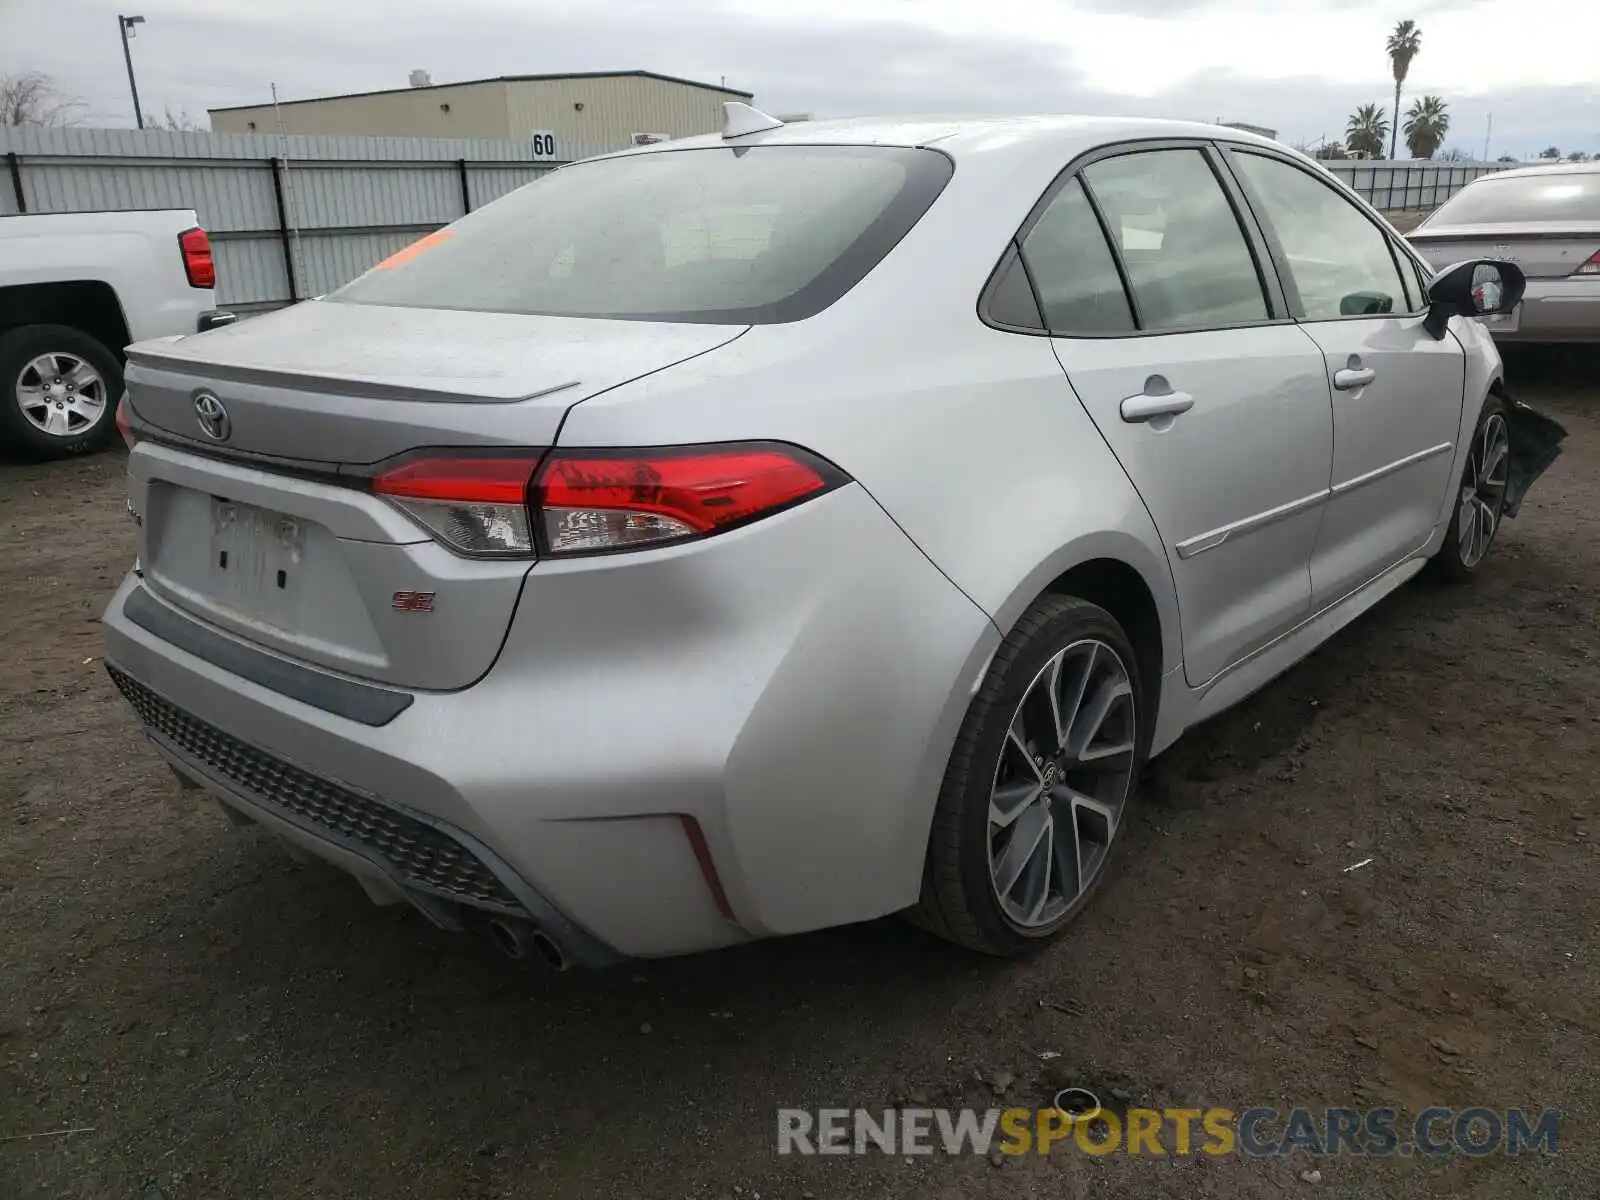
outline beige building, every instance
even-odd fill
[[[638,70],[564,75],[509,76],[451,84],[432,84],[425,72],[413,72],[411,87],[270,104],[210,109],[211,127],[214,132],[498,138],[532,142],[537,157],[561,161],[618,149],[647,140],[675,138],[718,131],[725,101],[751,101],[751,93]]]

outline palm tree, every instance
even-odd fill
[[[1394,109],[1397,115],[1400,111],[1401,90],[1412,62],[1420,51],[1421,34],[1414,21],[1408,20],[1399,21],[1387,40],[1386,51],[1391,60],[1392,73],[1395,81]],[[1390,158],[1395,156],[1399,128],[1397,120],[1390,146]]]
[[[1389,133],[1389,124],[1384,107],[1374,104],[1363,104],[1349,118],[1346,134],[1346,145],[1352,153],[1378,159],[1383,153],[1385,141]]]
[[[1441,144],[1448,130],[1450,122],[1446,103],[1437,95],[1426,95],[1412,103],[1407,112],[1403,128],[1412,157],[1420,159],[1431,159]]]

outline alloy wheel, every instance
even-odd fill
[[[1072,642],[1047,661],[1026,689],[1008,727],[991,792],[988,818],[990,882],[1003,913],[1014,926],[1025,932],[1041,931],[1059,922],[1098,877],[1120,825],[1134,778],[1138,730],[1135,694],[1127,664],[1113,647],[1096,638]]]
[[[51,352],[37,356],[24,365],[15,383],[15,401],[29,423],[46,434],[61,438],[76,437],[94,428],[104,414],[108,401],[104,379],[94,367],[82,358],[66,352]]]
[[[1509,465],[1509,437],[1506,421],[1500,413],[1491,413],[1473,440],[1458,501],[1458,553],[1462,566],[1475,568],[1485,557],[1499,524],[1504,501]]]

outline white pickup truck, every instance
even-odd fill
[[[94,450],[115,437],[115,411],[122,392],[123,348],[149,338],[193,333],[234,319],[215,310],[215,271],[210,240],[191,209],[0,216],[0,451],[43,460]]]

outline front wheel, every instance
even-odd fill
[[[56,325],[30,325],[0,335],[0,437],[31,459],[53,459],[95,450],[108,443],[115,436],[115,411],[122,389],[122,371],[115,355],[102,343],[78,329]]]
[[[1475,574],[1486,558],[1502,520],[1510,465],[1510,434],[1504,402],[1493,393],[1485,400],[1455,495],[1452,517],[1443,544],[1434,559],[1435,573],[1447,581],[1461,581]]]
[[[958,734],[935,813],[920,903],[911,918],[938,935],[983,953],[1007,957],[1033,950],[1060,931],[1085,907],[1108,874],[1125,831],[1133,789],[1150,740],[1146,701],[1134,651],[1120,624],[1104,609],[1078,598],[1050,594],[1035,602],[1002,644]]]

